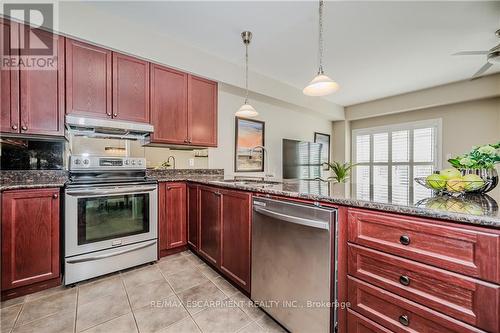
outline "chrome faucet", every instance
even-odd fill
[[[172,158],[173,162],[173,169],[176,169],[176,161],[175,157],[171,155],[171,156],[168,157],[167,162],[168,163],[169,163],[171,158]]]
[[[270,174],[269,171],[269,161],[268,152],[266,148],[263,146],[259,145],[254,147],[251,149],[251,152],[253,152],[257,150],[261,150],[263,154],[264,162],[265,165],[264,180],[268,180],[268,179],[273,177],[275,175]]]

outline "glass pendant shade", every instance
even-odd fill
[[[339,84],[337,83],[327,76],[323,74],[318,74],[303,90],[303,94],[310,96],[323,96],[328,95],[335,92],[339,89]]]
[[[244,118],[254,117],[258,115],[258,113],[250,104],[246,103],[242,105],[236,113],[235,115],[239,117],[246,117]]]

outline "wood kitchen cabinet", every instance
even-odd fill
[[[154,128],[154,132],[151,136],[151,143],[176,144],[187,144],[188,138],[187,90],[187,74],[160,65],[152,64],[151,67],[151,121]]]
[[[200,186],[197,193],[199,202],[197,206],[199,219],[198,220],[199,225],[198,252],[217,268],[229,279],[246,291],[250,293],[250,262],[251,202],[251,193],[241,191],[229,190],[206,186]],[[195,205],[190,206],[189,211],[195,211]],[[195,194],[194,188],[191,195],[194,201]]]
[[[112,51],[68,38],[66,42],[66,100],[67,106],[66,113],[70,114],[102,118],[112,118]]]
[[[51,286],[60,283],[60,238],[59,234],[60,220],[60,209],[59,188],[52,188],[48,189],[34,189],[6,191],[2,193],[2,219],[1,223],[2,255],[2,298],[12,298],[23,294],[22,289],[29,290],[28,286],[37,283],[42,286],[49,281],[53,282]]]
[[[199,189],[198,185],[189,183],[187,186],[187,216],[188,224],[187,222],[188,230],[188,243],[194,251],[198,251],[199,237],[198,238],[199,230]]]
[[[182,72],[152,63],[151,68],[151,120],[155,130],[151,139],[151,143],[211,147],[217,146],[217,83]]]
[[[64,54],[65,38],[46,31],[21,24],[12,23],[3,19],[2,24],[3,36],[7,36],[2,45],[2,55],[4,51],[12,55],[16,55],[10,46],[14,43],[18,44],[22,40],[26,41],[31,40],[35,37],[45,45],[52,45],[52,54],[41,56],[30,48],[22,48],[19,54],[27,67],[32,65],[33,60],[43,57],[45,66],[41,69],[20,67],[16,70],[2,70],[1,131],[6,133],[45,135],[53,135],[60,136],[64,135],[64,112],[65,108],[64,99]]]
[[[219,267],[220,263],[221,244],[220,240],[221,236],[221,194],[218,188],[204,186],[200,186],[199,191],[199,198],[200,202],[199,207],[200,212],[199,227],[199,253],[214,265]]]
[[[213,147],[217,147],[217,84],[216,82],[190,75],[189,74],[188,81],[188,138],[189,144],[198,146]]]
[[[250,250],[251,246],[250,242],[251,236],[251,194],[247,192],[230,190],[221,190],[222,196],[221,241],[221,251],[220,268],[231,280],[250,293]]]
[[[167,255],[169,250],[187,245],[186,234],[186,183],[175,183],[165,182],[159,184],[159,248],[160,256]]]
[[[112,73],[113,79],[113,99],[112,103],[113,113],[113,118],[121,120],[149,123],[150,117],[150,110],[149,106],[150,100],[150,66],[149,62],[133,57],[113,52],[113,69]]]

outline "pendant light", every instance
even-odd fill
[[[323,96],[331,94],[339,89],[339,85],[329,77],[324,74],[323,67],[323,12],[324,0],[319,0],[319,30],[318,49],[319,67],[317,75],[303,90],[303,94],[310,96]]]
[[[258,115],[258,113],[248,102],[248,46],[250,43],[253,34],[249,31],[245,31],[241,33],[241,34],[245,48],[245,91],[246,89],[245,99],[244,103],[235,114],[236,116],[249,118],[250,117],[254,117]]]

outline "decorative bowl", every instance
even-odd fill
[[[456,196],[461,195],[468,193],[477,193],[491,185],[491,179],[484,179],[481,181],[454,180],[443,180],[439,181],[440,189],[430,186],[427,180],[427,177],[417,177],[414,178],[417,183],[433,191],[438,194],[443,194],[452,195]]]

